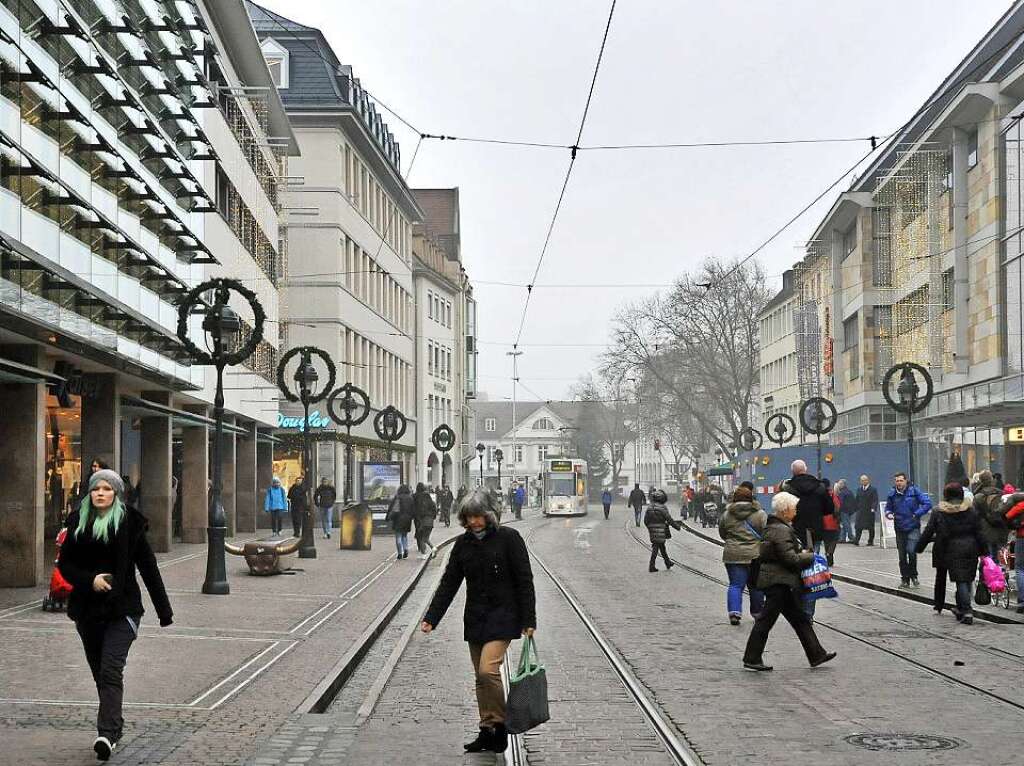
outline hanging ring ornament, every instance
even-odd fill
[[[399,440],[404,434],[407,428],[407,420],[403,413],[392,405],[388,405],[375,416],[373,423],[375,433],[384,441],[389,443]]]
[[[757,430],[751,427],[746,427],[740,434],[740,445],[747,451],[752,451],[760,449],[763,444],[763,438],[761,433]]]
[[[456,436],[452,428],[445,423],[437,427],[433,432],[431,438],[431,442],[438,451],[444,452],[448,452],[454,447]]]
[[[773,415],[766,421],[764,428],[768,439],[780,447],[792,440],[796,434],[797,428],[795,420],[789,414],[780,412]]]
[[[919,364],[910,362],[903,362],[892,367],[886,372],[882,382],[882,390],[885,400],[896,412],[918,414],[927,408],[934,395],[934,383],[932,377],[926,368]],[[898,373],[901,382],[905,377],[909,377],[915,389],[919,390],[915,377],[920,376],[925,384],[925,393],[921,396],[914,396],[909,405],[901,401],[898,395],[898,383],[895,390],[897,395],[894,399],[893,395],[894,391],[893,382]]]
[[[183,296],[178,307],[177,336],[194,361],[201,365],[219,365],[232,366],[240,364],[249,358],[263,338],[265,313],[254,292],[236,280],[224,278],[217,278],[202,282]],[[226,351],[213,353],[200,349],[188,336],[188,321],[194,307],[203,305],[201,298],[203,294],[212,290],[215,295],[214,306],[227,307],[232,290],[241,295],[252,309],[254,320],[253,329],[243,346],[232,352]]]
[[[314,394],[310,394],[308,402],[312,404],[322,401],[333,390],[336,379],[336,369],[332,359],[326,351],[314,346],[301,346],[290,349],[280,360],[277,369],[277,387],[289,402],[301,402],[300,396],[294,393],[289,389],[285,376],[286,367],[290,360],[297,355],[308,352],[311,357],[317,357],[323,361],[328,371],[328,379],[327,384]]]
[[[831,432],[837,424],[838,415],[835,405],[829,400],[823,397],[812,397],[804,402],[801,406],[799,413],[800,422],[804,430],[808,433],[818,436]]]
[[[331,392],[327,402],[327,410],[333,420],[342,427],[349,429],[364,422],[370,414],[370,403],[368,395],[361,389],[350,382],[348,382]],[[339,409],[344,415],[339,415]]]

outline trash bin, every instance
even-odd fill
[[[348,504],[341,512],[340,525],[340,550],[370,550],[373,530],[372,515],[368,506],[364,503],[353,503]]]

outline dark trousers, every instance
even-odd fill
[[[607,519],[609,518],[610,508],[610,504],[606,503],[603,506],[604,518]]]
[[[920,529],[911,529],[909,530],[896,530],[896,539],[900,574],[901,580],[905,581],[918,578],[917,559],[916,547],[921,535]]]
[[[874,545],[875,529],[875,524],[873,520],[869,526],[857,526],[856,531],[855,543],[859,546],[862,534],[867,531],[869,536],[868,545]]]
[[[945,607],[946,584],[947,578],[947,569],[936,567],[935,576],[933,604],[933,608],[940,611]]]
[[[277,534],[281,532],[282,528],[282,518],[285,512],[282,510],[271,510],[270,513],[271,519],[272,533]]]
[[[809,662],[813,662],[823,657],[826,653],[817,638],[810,619],[804,610],[798,591],[786,585],[774,585],[765,589],[765,604],[759,616],[755,621],[746,645],[743,662],[755,664],[762,662],[762,657],[770,632],[780,615],[786,619],[796,633],[802,645]]]
[[[433,548],[429,541],[432,531],[432,526],[418,526],[415,532],[415,538],[418,550],[422,555],[428,552]]]
[[[512,506],[513,508],[514,518],[518,520],[522,518],[522,504],[517,503],[513,503]]]
[[[655,567],[657,557],[660,551],[667,568],[672,566],[672,563],[667,553],[666,544],[664,541],[659,542],[653,542],[651,548],[651,554],[650,558],[649,569],[654,569]]]
[[[635,506],[633,507],[635,519],[635,523],[638,528],[641,524],[641,514],[642,506]]]
[[[293,506],[290,512],[293,526],[293,533],[295,537],[300,537],[302,529],[302,521],[305,513],[304,509],[297,509]]]
[[[136,632],[127,618],[123,617],[108,621],[79,621],[76,625],[98,693],[99,705],[97,720],[98,735],[106,737],[114,744],[121,738],[123,726],[122,708],[123,696],[123,671],[129,650],[136,637]]]

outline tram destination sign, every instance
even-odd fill
[[[550,472],[573,472],[573,462],[570,460],[552,460],[550,464]]]

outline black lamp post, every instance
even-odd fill
[[[484,484],[483,467],[483,457],[486,449],[482,442],[476,445],[476,450],[478,454],[479,462],[479,478],[481,488]]]
[[[913,445],[914,441],[913,428],[913,415],[924,411],[930,403],[934,393],[933,379],[927,369],[915,363],[906,362],[892,366],[883,377],[882,386],[883,396],[892,408],[907,415],[908,481],[914,482]],[[892,397],[893,380],[898,372],[900,379],[895,389],[896,398]],[[919,375],[926,386],[923,392],[917,381]]]
[[[223,374],[226,366],[240,364],[249,357],[262,339],[265,314],[254,293],[235,280],[217,278],[201,283],[186,294],[179,305],[177,335],[196,364],[214,366],[216,371],[216,385],[214,401],[215,434],[213,452],[213,484],[208,506],[208,544],[206,573],[202,589],[203,594],[226,595],[231,591],[227,580],[225,559],[226,519],[221,497],[223,484],[221,454],[223,433],[224,403]],[[241,295],[251,307],[254,318],[254,326],[247,339],[239,346],[238,341],[243,322],[228,304],[232,290]],[[209,336],[208,351],[201,350],[188,336],[188,321],[194,311],[203,314],[202,330]],[[204,303],[202,296],[209,292],[213,292],[213,304]]]
[[[908,476],[910,483],[914,482],[914,452],[913,415],[915,406],[920,393],[920,389],[910,369],[905,367],[901,373],[900,381],[897,387],[897,393],[901,404],[906,408],[907,422]]]
[[[290,350],[281,359],[278,365],[277,376],[278,387],[287,400],[301,402],[304,415],[302,423],[303,451],[302,462],[304,489],[306,505],[302,520],[302,527],[299,551],[299,558],[317,558],[313,531],[312,502],[312,491],[311,486],[314,479],[311,452],[311,439],[309,425],[309,406],[324,399],[334,387],[336,373],[332,358],[325,351],[314,346],[300,346]],[[319,357],[325,364],[328,370],[328,382],[318,390],[314,387],[319,381],[319,376],[313,364],[313,356]],[[295,389],[290,389],[285,378],[285,369],[290,360],[296,355],[300,355],[300,362],[293,376]]]
[[[498,490],[500,494],[502,488],[501,479],[501,466],[503,459],[503,451],[498,447],[494,452],[494,458],[497,463],[497,476]]]
[[[368,396],[363,390],[349,382],[330,393],[327,404],[328,412],[335,421],[346,428],[345,455],[346,466],[345,473],[344,501],[347,508],[352,498],[352,480],[353,470],[351,428],[364,422],[370,413],[370,402]],[[340,408],[343,414],[339,414],[337,407],[339,397],[341,399]]]

